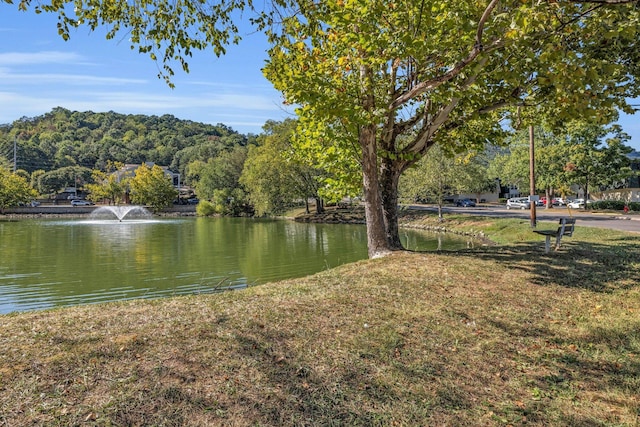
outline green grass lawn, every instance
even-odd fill
[[[385,258],[349,264],[308,277],[253,287],[245,291],[97,305],[0,316],[0,425],[117,425],[280,426],[287,425],[436,426],[504,425],[637,426],[640,422],[640,235],[579,227],[558,252],[544,253],[544,238],[531,232],[527,221],[450,215],[442,224],[428,214],[404,216],[403,224],[419,227],[444,227],[451,232],[483,235],[495,243],[457,252],[397,253]]]

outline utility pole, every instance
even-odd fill
[[[14,143],[13,164],[13,172],[15,175],[17,168],[17,137],[14,137]]]
[[[530,203],[531,223],[531,227],[535,228],[537,224],[536,213],[536,204],[537,202],[535,180],[535,164],[534,141],[534,129],[531,124],[529,127],[530,151],[530,198],[529,196]]]

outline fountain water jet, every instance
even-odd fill
[[[132,205],[124,205],[122,206],[103,206],[96,209],[91,213],[90,218],[93,219],[116,219],[120,222],[126,219],[148,219],[152,217],[151,213],[147,209],[142,206]]]

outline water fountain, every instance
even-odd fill
[[[103,206],[96,209],[91,213],[90,218],[92,220],[116,220],[121,223],[124,220],[144,220],[149,219],[153,216],[147,209],[142,206],[134,205],[119,205],[117,206]]]

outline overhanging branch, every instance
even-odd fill
[[[492,0],[483,13],[478,24],[475,43],[468,56],[457,63],[449,71],[438,77],[418,84],[394,100],[389,107],[392,110],[397,108],[406,102],[425,92],[433,89],[452,79],[458,75],[482,53],[486,49],[481,42],[485,24],[489,18],[493,10],[500,0]],[[493,48],[501,44],[501,40],[496,40],[490,45]]]

